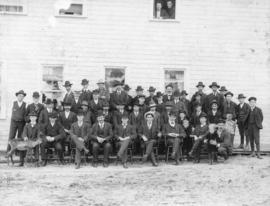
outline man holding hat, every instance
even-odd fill
[[[81,83],[82,87],[83,87],[80,95],[79,96],[78,103],[80,107],[82,102],[83,101],[87,101],[89,104],[92,98],[92,94],[90,90],[88,89],[89,85],[89,81],[87,79],[83,79]]]
[[[29,114],[33,112],[35,112],[37,115],[37,120],[38,122],[38,118],[41,112],[44,108],[44,107],[40,102],[39,104],[40,94],[37,92],[33,92],[33,96],[32,94],[33,99],[33,103],[32,103],[27,106],[26,113],[26,122],[27,122],[31,121],[28,118]]]
[[[191,103],[192,103],[197,100],[196,95],[197,97],[199,93],[200,97],[200,104],[204,105],[205,101],[207,95],[203,92],[205,85],[204,86],[203,82],[198,82],[198,84],[196,86],[198,90],[193,95],[191,99]],[[193,109],[195,109],[194,106]],[[194,113],[194,110],[193,111]]]
[[[100,79],[97,83],[98,87],[98,90],[97,88],[99,95],[99,97],[101,100],[109,102],[110,100],[110,94],[108,89],[108,85],[107,84],[104,80]]]
[[[176,123],[177,113],[175,112],[170,112],[169,119],[168,123],[163,126],[163,128],[162,133],[166,140],[166,144],[174,146],[173,147],[172,158],[174,158],[176,162],[176,165],[179,165],[180,151],[180,143],[183,142],[183,139],[186,135],[184,130],[182,126]]]
[[[14,101],[13,103],[11,119],[9,134],[9,140],[11,140],[15,138],[17,133],[17,138],[21,138],[22,136],[23,129],[25,124],[26,106],[26,104],[23,100],[26,95],[26,94],[22,89],[15,94],[17,98],[17,101]],[[8,145],[7,149],[7,153],[10,149],[10,145]]]
[[[71,90],[72,84],[71,85],[70,81],[65,81],[65,84],[63,85],[66,89],[67,92],[66,93],[64,97],[63,102],[71,102],[71,111],[76,112],[75,109],[76,111],[76,103],[74,94]]]
[[[256,155],[258,159],[262,159],[262,157],[260,155],[260,130],[263,129],[262,123],[263,121],[263,115],[262,110],[258,107],[256,106],[257,98],[255,97],[250,97],[249,99],[250,111],[247,122],[248,122],[248,135],[250,140],[251,152],[251,157],[256,157],[254,156]],[[255,154],[254,149],[254,143],[255,141],[256,149],[256,154]]]
[[[150,95],[146,98],[145,102],[147,106],[148,104],[149,106],[150,102],[155,102],[157,105],[157,99],[155,95],[156,88],[155,88],[152,86],[150,86],[148,90],[149,94]]]
[[[168,84],[165,86],[166,92],[166,93],[163,97],[163,102],[166,103],[168,101],[172,101],[173,99],[173,85],[172,84]]]
[[[54,105],[52,100],[48,98],[47,100],[46,98],[45,104],[45,108],[41,111],[38,119],[38,124],[39,122],[40,127],[46,127],[44,126],[48,125],[49,121],[49,114],[50,114],[55,111],[54,110],[53,107]]]
[[[117,105],[121,104],[122,105],[126,106],[128,103],[129,98],[128,97],[127,93],[123,91],[122,84],[121,82],[117,81],[116,81],[114,85],[114,86],[116,89],[117,90],[113,92],[110,97],[110,101],[111,109],[113,110],[117,110]]]
[[[229,91],[227,92],[226,92],[224,96],[225,98],[223,105],[223,119],[226,119],[226,115],[229,111],[233,116],[233,121],[236,117],[236,109],[237,105],[236,103],[232,101],[233,93]]]
[[[239,94],[238,97],[239,103],[236,108],[236,113],[237,123],[241,140],[240,141],[239,149],[243,149],[244,147],[244,138],[246,135],[246,142],[245,149],[247,150],[249,146],[249,138],[247,134],[247,122],[250,111],[250,107],[249,104],[245,103],[245,100],[246,98],[244,94]]]
[[[216,82],[212,82],[212,84],[208,86],[212,89],[212,93],[211,93],[206,96],[205,104],[207,111],[205,112],[207,112],[211,109],[210,107],[210,103],[214,100],[216,100],[219,106],[220,113],[221,112],[223,112],[223,105],[224,99],[223,95],[221,95],[218,91],[218,90],[220,87]]]
[[[111,140],[113,136],[113,133],[111,124],[104,121],[104,115],[102,111],[99,111],[97,117],[97,121],[93,126],[91,130],[90,135],[92,145],[93,157],[93,166],[96,167],[97,167],[98,159],[98,154],[101,147],[103,148],[104,152],[103,166],[106,167],[110,166],[109,165],[109,154],[111,151],[112,146],[111,145]]]
[[[117,157],[121,160],[124,168],[127,168],[127,160],[128,158],[127,153],[128,147],[136,137],[136,128],[129,124],[129,119],[128,114],[126,114],[122,116],[121,120],[121,124],[117,125],[114,130],[114,136],[117,142],[116,141],[116,145],[118,149]]]
[[[53,113],[49,113],[49,123],[43,128],[41,128],[40,136],[43,140],[42,144],[41,145],[41,152],[42,166],[46,166],[47,162],[47,154],[45,150],[47,148],[54,147],[58,156],[60,163],[63,164],[63,141],[65,137],[65,132],[62,126],[58,121],[57,123],[57,118],[58,116],[56,112],[51,112]]]

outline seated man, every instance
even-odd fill
[[[128,123],[129,119],[128,120],[128,115],[123,115],[122,118],[122,123],[116,126],[114,133],[115,138],[117,141],[117,146],[119,149],[117,155],[117,157],[121,159],[122,163],[124,168],[127,168],[127,152],[129,144],[133,142],[131,141],[136,138],[136,131],[135,127],[134,127]]]
[[[154,118],[154,114],[151,112],[147,112],[146,114],[145,112],[144,118],[147,120],[143,122],[139,130],[139,134],[141,137],[143,141],[142,143],[142,147],[146,147],[146,151],[144,156],[143,157],[143,163],[144,161],[145,163],[150,155],[151,159],[153,166],[158,166],[157,161],[156,163],[155,155],[153,151],[153,147],[156,142],[157,144],[158,138],[162,137],[161,136],[159,133],[159,130],[158,125],[155,124],[153,120]]]
[[[33,112],[31,112],[30,114],[29,112],[28,118],[30,121],[29,123],[24,126],[22,137],[24,141],[33,140],[31,141],[36,141],[39,135],[39,127],[37,123],[37,113]],[[34,149],[34,154],[36,162],[37,167],[38,166],[39,156],[39,146],[36,146]],[[26,155],[26,151],[20,151],[20,162],[19,166],[23,166],[24,164],[24,159]]]
[[[185,132],[182,126],[176,123],[177,112],[171,112],[169,116],[169,120],[167,124],[163,126],[163,132],[162,132],[167,141],[167,144],[173,146],[172,158],[174,158],[176,162],[176,165],[179,165],[180,149],[180,143],[181,143],[183,138],[186,136]]]
[[[41,138],[42,136],[43,141],[41,145],[41,152],[42,166],[46,166],[47,162],[47,154],[45,151],[46,148],[53,147],[55,148],[61,164],[63,164],[63,149],[62,142],[65,137],[65,132],[61,124],[56,121],[57,119],[57,113],[55,112],[51,112],[53,113],[49,113],[49,123],[44,127],[42,127],[40,134]]]
[[[71,127],[70,132],[70,136],[72,141],[76,146],[75,163],[76,167],[74,168],[78,169],[80,168],[81,158],[81,153],[82,149],[85,153],[87,153],[90,151],[86,148],[85,144],[88,140],[89,139],[88,136],[90,133],[90,125],[85,122],[84,121],[84,112],[81,110],[79,110],[77,116],[78,121],[72,124]]]
[[[103,165],[104,167],[108,167],[109,163],[108,158],[109,160],[109,154],[111,150],[111,144],[110,142],[113,136],[112,128],[111,124],[104,121],[104,115],[102,111],[99,111],[97,117],[97,123],[94,124],[91,130],[90,136],[92,145],[93,155],[93,167],[97,167],[98,158],[98,154],[100,147],[103,147],[104,151],[104,158]]]

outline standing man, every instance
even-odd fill
[[[83,79],[81,83],[82,87],[83,87],[80,95],[79,96],[78,103],[80,108],[82,101],[87,101],[89,104],[92,98],[92,94],[90,90],[88,89],[89,85],[89,81],[87,79]]]
[[[15,139],[17,133],[17,138],[22,138],[22,135],[25,124],[26,107],[26,103],[23,100],[26,95],[26,94],[22,89],[15,94],[17,98],[17,101],[14,101],[13,103],[11,119],[9,135],[9,140],[11,140]],[[10,150],[10,146],[8,143],[7,152]]]
[[[212,84],[208,86],[212,89],[212,93],[208,94],[206,97],[205,104],[206,108],[206,112],[207,112],[211,109],[210,104],[213,100],[216,100],[218,105],[220,106],[219,109],[219,110],[222,114],[223,110],[223,107],[224,99],[223,95],[218,92],[218,88],[220,88],[220,87],[216,82],[212,82]]]
[[[187,116],[190,116],[191,114],[191,108],[190,101],[186,98],[188,94],[186,91],[187,90],[182,90],[180,94],[180,101],[183,103],[184,107],[184,111],[186,112]]]
[[[126,106],[128,103],[129,98],[128,97],[127,93],[123,91],[122,84],[121,82],[117,81],[114,86],[116,87],[116,91],[115,91],[111,94],[110,101],[111,109],[113,110],[117,110],[117,105],[121,105],[119,104]]]
[[[100,79],[97,83],[98,87],[99,98],[104,101],[105,101],[109,102],[110,98],[110,94],[106,83],[104,80]]]
[[[38,120],[39,125],[42,127],[46,126],[49,122],[49,114],[50,114],[54,111],[53,108],[53,101],[50,99],[46,99],[45,103],[45,107],[40,113]]]
[[[173,110],[177,111],[178,115],[180,111],[185,111],[185,106],[183,102],[181,100],[180,102],[180,97],[181,95],[179,91],[180,90],[175,90],[173,94],[173,100],[172,102],[173,106]]]
[[[163,102],[166,103],[168,101],[172,101],[173,99],[173,88],[172,84],[168,84],[167,86],[166,84],[165,90],[166,88],[166,93],[163,97]]]
[[[246,135],[246,141],[245,150],[247,150],[249,146],[249,138],[247,134],[247,122],[250,111],[250,106],[246,103],[245,102],[246,96],[245,98],[244,94],[239,94],[238,97],[239,103],[236,108],[236,114],[237,112],[236,118],[237,116],[237,121],[240,137],[241,139],[240,144],[238,148],[240,149],[244,149],[244,138]]]
[[[71,111],[76,112],[76,103],[74,94],[71,90],[72,84],[71,85],[70,81],[65,81],[65,84],[63,85],[66,89],[66,93],[64,97],[63,102],[71,102]]]
[[[227,92],[226,92],[224,96],[225,98],[223,105],[223,119],[226,119],[226,115],[228,112],[232,114],[232,117],[234,121],[236,117],[236,107],[237,107],[236,103],[232,101],[233,93],[229,91]]]
[[[225,124],[223,120],[219,120],[221,121],[217,124],[218,130],[217,129],[218,139],[219,137],[218,141],[219,143],[217,144],[218,150],[218,154],[219,154],[224,157],[225,161],[226,160],[228,159],[230,154],[232,154],[232,141],[230,133],[225,129]]]
[[[126,93],[128,96],[128,101],[126,107],[126,111],[131,112],[132,110],[132,99],[133,99],[131,95],[130,96],[129,91],[132,89],[128,86],[130,85],[125,84],[123,88],[123,89]]]
[[[155,95],[156,88],[155,88],[152,86],[150,86],[148,90],[149,94],[150,95],[146,98],[145,102],[147,106],[148,105],[149,107],[150,102],[155,102],[157,105],[157,99]]]
[[[100,97],[99,92],[99,90],[94,90],[92,94],[93,94],[93,98],[90,102],[90,111],[91,111],[93,115],[93,119],[95,119],[96,121],[98,111],[103,109],[103,101]]]
[[[143,95],[144,88],[143,90],[142,86],[138,85],[136,89],[136,95],[133,99],[132,101],[134,105],[135,102],[139,102],[139,97]]]
[[[198,82],[198,84],[196,86],[198,90],[193,95],[191,99],[191,104],[193,105],[192,110],[193,113],[195,109],[195,107],[194,107],[196,103],[200,103],[203,107],[202,109],[204,112],[208,112],[205,109],[205,103],[206,97],[207,95],[203,92],[205,85],[204,86],[203,82]],[[198,101],[198,97],[196,96],[200,95],[200,99]]]
[[[225,86],[221,86],[219,90],[221,95],[225,96],[225,95],[227,92],[228,91]]]
[[[33,98],[33,103],[32,103],[27,106],[26,113],[26,122],[30,122],[30,119],[28,118],[30,113],[31,113],[35,112],[37,116],[37,118],[38,118],[41,112],[44,108],[44,106],[40,103],[39,102],[40,96],[38,92],[34,92],[32,96]],[[38,119],[37,120],[38,122]]]
[[[250,107],[250,111],[248,119],[248,135],[250,140],[251,150],[251,157],[255,157],[254,146],[254,142],[255,142],[257,153],[256,151],[256,155],[258,159],[262,159],[262,157],[260,155],[260,131],[263,127],[262,125],[263,119],[263,115],[262,110],[258,107],[256,106],[257,98],[255,97],[251,97],[247,100],[249,100]]]

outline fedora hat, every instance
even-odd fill
[[[238,95],[238,99],[246,98],[246,96],[245,95],[241,93],[241,94]]]
[[[211,108],[213,104],[216,104],[218,107],[218,102],[215,100],[213,100],[210,104],[210,106]]]
[[[182,95],[180,96],[184,95],[188,95],[189,94],[185,91],[187,90],[182,90],[180,94]]]
[[[65,81],[65,84],[62,86],[67,87],[71,86],[73,85],[69,82],[71,81]]]
[[[130,89],[129,85],[125,84],[123,88],[125,91],[129,91],[131,88]]]
[[[24,90],[20,90],[14,94],[17,96],[20,94],[24,95],[25,96],[26,96],[26,92],[25,94]]]
[[[224,92],[228,91],[226,88],[226,86],[221,86],[219,90],[220,91],[226,91]]]
[[[97,117],[105,116],[104,115],[104,114],[102,110],[98,110]]]
[[[157,89],[152,86],[150,86],[148,90],[150,92],[155,92],[156,90]]]
[[[211,88],[215,86],[215,87],[220,88],[220,86],[216,83],[218,82],[212,82],[212,84],[208,86]]]
[[[40,96],[39,92],[33,92],[33,93],[32,97],[35,98],[39,98]]]
[[[249,101],[253,100],[257,101],[257,98],[255,97],[251,97],[247,100]]]
[[[207,118],[207,114],[203,112],[202,112],[199,117],[201,118],[205,117],[203,118]]]
[[[143,90],[142,86],[138,85],[136,89],[136,91],[143,91],[144,89]]]
[[[47,99],[46,99],[45,103],[46,105],[53,104],[53,101],[49,98]]]
[[[58,115],[57,116],[57,112],[53,112],[48,114],[49,118],[51,118],[56,119]]]
[[[85,85],[89,84],[89,81],[87,79],[83,79],[81,83],[81,85]]]
[[[148,118],[146,117],[150,115],[153,117],[154,117],[154,114],[150,111],[149,111],[144,114],[144,118]]]
[[[77,113],[77,116],[84,116],[85,112],[81,109],[79,109]]]
[[[224,96],[227,97],[225,96],[229,95],[233,96],[234,94],[231,92],[229,91],[225,93]]]
[[[204,82],[197,82],[199,83],[195,86],[197,87],[202,86],[200,87],[204,87],[206,86],[202,83]]]
[[[156,94],[157,99],[158,98],[163,96],[163,95],[159,90]]]

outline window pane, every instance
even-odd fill
[[[115,81],[118,81],[122,83],[123,84],[125,84],[125,69],[106,68],[105,71],[105,80],[108,84],[110,88],[110,92],[114,86]]]
[[[81,4],[71,4],[69,8],[67,10],[63,9],[60,9],[59,12],[60,15],[83,15],[83,5]]]
[[[44,90],[58,90],[60,89],[59,84],[63,82],[63,67],[61,66],[44,66],[43,70],[43,74],[42,78],[44,82],[43,87]]]
[[[184,71],[174,70],[165,70],[165,86],[169,84],[172,84],[173,86],[174,91],[175,89],[179,89],[180,91],[184,89]]]
[[[11,5],[0,5],[0,11],[5,12],[16,12],[20,13],[23,12],[23,6]]]
[[[153,15],[155,19],[175,19],[175,0],[154,0],[153,11]]]

